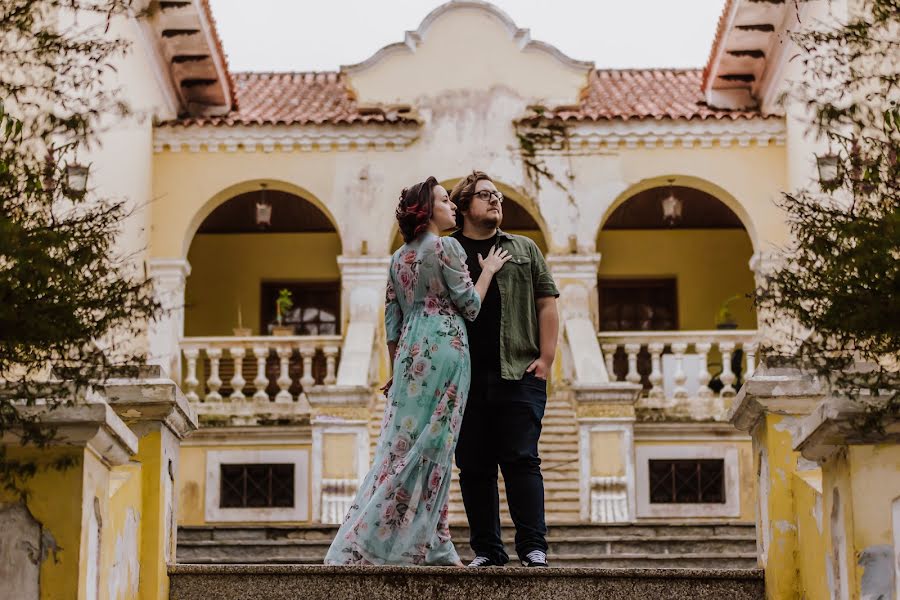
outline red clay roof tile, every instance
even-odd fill
[[[644,119],[728,119],[756,118],[762,116],[758,110],[739,110],[719,109],[707,105],[701,88],[703,73],[700,69],[630,69],[626,70],[598,70],[591,73],[588,84],[582,93],[580,105],[552,108],[543,112],[541,117],[561,120],[586,121]],[[531,115],[527,120],[538,115]]]
[[[315,124],[405,123],[418,122],[415,118],[401,111],[375,108],[360,108],[346,82],[344,75],[338,72],[274,73],[245,73],[234,73],[237,109],[225,115],[186,118],[166,123],[172,125],[214,125]]]

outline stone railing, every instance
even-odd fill
[[[307,391],[335,384],[342,338],[335,336],[309,336],[189,337],[182,340],[181,347],[184,360],[183,389],[186,397],[198,406],[201,415],[210,412],[201,408],[205,405],[214,406],[230,405],[233,409],[225,412],[240,412],[241,407],[255,406],[259,409],[266,409],[270,404],[309,406],[304,396]]]
[[[599,332],[598,337],[611,381],[624,381],[641,384],[644,388],[643,398],[639,406],[666,410],[683,409],[696,418],[706,417],[723,418],[726,407],[722,399],[734,396],[742,383],[754,373],[757,361],[757,330],[700,330],[696,331],[673,331]]]

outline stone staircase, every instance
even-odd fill
[[[704,568],[731,569],[756,567],[755,527],[751,524],[724,522],[705,524],[642,523],[638,524],[551,524],[548,533],[549,556],[553,567],[614,568]],[[337,530],[337,525],[301,526],[220,526],[180,527],[178,534],[177,559],[179,563],[202,564],[320,564]],[[456,526],[450,530],[463,560],[473,558],[467,544],[469,528]],[[506,525],[502,533],[508,550],[514,557],[513,529]]]
[[[520,567],[467,569],[448,567],[337,567],[290,565],[176,565],[169,568],[170,584],[169,600],[297,600],[394,600],[398,598],[437,599],[477,598],[481,600],[595,600],[599,598],[614,598],[618,600],[723,600],[761,600],[765,598],[762,570],[644,569],[529,569]]]
[[[578,430],[570,394],[556,392],[549,396],[545,412],[539,449],[545,486],[545,506],[547,522],[577,522],[580,517],[579,486],[579,465]],[[454,463],[450,496],[450,521],[454,524],[463,524],[467,522],[458,481],[458,470]],[[385,398],[381,395],[373,411],[369,427],[371,444],[370,456],[374,454],[375,447],[379,439],[380,427],[384,412]],[[501,521],[505,524],[511,524],[506,501],[505,487],[500,474],[498,484],[500,493]]]

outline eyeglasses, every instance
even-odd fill
[[[473,193],[473,197],[476,197],[488,203],[493,204],[493,203],[502,204],[504,200],[503,194],[498,191],[484,190]]]

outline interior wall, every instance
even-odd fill
[[[715,329],[715,317],[723,302],[732,296],[750,294],[754,289],[754,280],[749,261],[753,253],[751,242],[746,232],[738,229],[705,229],[687,230],[674,229],[670,230],[623,230],[601,231],[597,243],[601,257],[599,272],[601,278],[676,278],[679,327],[683,330],[704,330]],[[756,329],[755,313],[749,299],[742,298],[729,306],[741,329]]]
[[[341,280],[336,258],[341,254],[341,242],[336,232],[322,233],[199,234],[194,239],[188,254],[188,260],[192,268],[186,287],[185,336],[230,335],[238,323],[238,307],[240,306],[244,326],[252,329],[254,335],[259,335],[260,295],[260,283],[269,280],[324,282]]]

